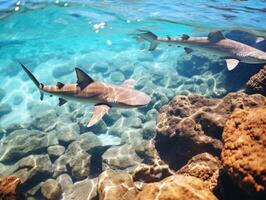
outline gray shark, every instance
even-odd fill
[[[136,34],[137,39],[149,41],[150,45],[149,50],[151,51],[155,49],[159,43],[163,43],[180,45],[184,46],[185,52],[190,53],[194,49],[199,49],[205,52],[213,54],[225,59],[227,66],[229,71],[233,70],[238,64],[240,62],[253,64],[266,63],[266,53],[260,50],[245,44],[226,38],[224,36],[220,31],[214,32],[209,33],[208,37],[191,37],[185,34],[179,37],[174,38],[168,37],[170,36],[164,37],[159,37],[150,31],[138,30],[142,33]]]
[[[120,85],[116,85],[95,81],[92,78],[79,68],[75,68],[76,73],[77,77],[77,84],[66,84],[59,82],[55,85],[45,85],[39,82],[34,76],[24,65],[20,63],[23,69],[27,74],[40,91],[41,95],[41,100],[43,100],[43,94],[46,93],[50,95],[59,97],[59,106],[61,106],[68,101],[74,101],[84,103],[91,103],[95,105],[95,109],[91,119],[87,126],[90,127],[97,123],[108,111],[112,107],[128,108],[137,107],[141,107],[147,105],[152,99],[146,94],[140,91],[134,90],[133,88],[134,80],[127,80]]]

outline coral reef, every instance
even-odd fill
[[[266,107],[265,107],[251,109],[247,108],[243,110],[239,109],[235,111],[227,122],[223,134],[223,139],[224,147],[222,151],[221,158],[223,166],[225,171],[239,186],[242,189],[247,193],[252,196],[260,196],[261,198],[265,197],[266,191],[266,177],[265,173],[266,169],[265,159],[266,151],[265,144],[266,146]]]
[[[256,74],[252,76],[246,84],[246,90],[245,88],[246,93],[251,94],[257,94],[255,93],[261,94],[265,96],[266,96],[266,64],[263,69],[262,69]]]
[[[159,182],[153,183],[148,184],[144,186],[143,190],[139,193],[135,200],[152,200],[156,199],[160,200],[175,199],[187,199],[198,200],[202,199],[207,200],[215,200],[217,199],[212,193],[206,186],[204,182],[197,178],[191,176],[177,175],[173,175]]]
[[[21,199],[23,198],[19,192],[18,189],[20,185],[21,182],[20,179],[14,176],[9,176],[5,177],[0,177],[0,199],[7,200],[15,200],[21,198]]]
[[[221,139],[224,126],[233,111],[237,108],[259,107],[265,105],[266,103],[265,97],[258,95],[247,95],[243,93],[230,93],[221,99],[207,98],[199,95],[183,96],[176,96],[169,104],[162,107],[158,116],[156,129],[157,133],[156,139],[156,146],[163,160],[173,168],[178,169],[186,163],[192,157],[200,153],[207,152],[215,156],[219,156],[222,148],[222,143]]]

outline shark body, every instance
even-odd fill
[[[134,80],[128,80],[120,85],[116,85],[95,81],[92,78],[79,68],[75,68],[76,74],[78,79],[76,84],[64,84],[58,81],[56,85],[45,85],[39,82],[29,70],[22,64],[21,65],[23,69],[31,79],[40,91],[41,95],[41,101],[43,98],[43,94],[45,93],[50,95],[59,97],[59,106],[61,106],[68,101],[72,101],[91,104],[95,104],[95,109],[92,117],[87,126],[90,127],[97,123],[108,111],[112,107],[126,108],[139,107],[149,104],[151,98],[146,94],[142,92],[133,89],[134,85]]]
[[[217,55],[220,57],[225,59],[227,66],[228,70],[233,70],[238,64],[240,62],[253,64],[266,63],[266,53],[260,50],[250,46],[237,41],[226,38],[224,36],[220,31],[209,33],[208,37],[191,37],[185,34],[180,37],[173,38],[169,37],[158,37],[153,33],[149,31],[142,31],[142,33],[137,34],[137,38],[142,40],[146,40],[150,42],[150,46],[149,50],[154,50],[160,42],[161,43],[174,44],[184,46],[185,52],[190,53],[194,49],[198,49],[205,52]]]

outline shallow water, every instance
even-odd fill
[[[34,129],[33,120],[39,114],[53,111],[57,113],[58,121],[63,122],[66,115],[72,123],[87,124],[94,107],[70,102],[59,108],[57,98],[45,96],[44,101],[40,101],[39,93],[33,84],[21,69],[17,61],[24,63],[36,76],[40,82],[47,84],[54,84],[58,81],[65,83],[76,82],[74,68],[78,66],[83,69],[94,79],[110,83],[119,84],[128,79],[134,79],[136,83],[135,88],[145,92],[152,97],[152,101],[146,108],[137,108],[130,110],[122,110],[118,109],[109,113],[98,126],[85,131],[92,131],[97,135],[104,145],[118,144],[122,141],[136,142],[131,137],[131,131],[141,135],[146,131],[146,139],[153,136],[152,129],[155,125],[157,111],[173,97],[178,94],[187,95],[197,93],[210,97],[221,97],[232,91],[238,91],[243,89],[243,84],[250,75],[259,69],[261,65],[252,67],[251,73],[243,73],[247,69],[251,69],[250,65],[229,73],[223,60],[200,52],[195,52],[191,55],[186,55],[183,49],[175,46],[160,45],[156,51],[147,51],[148,44],[137,40],[132,36],[140,29],[149,30],[159,35],[168,35],[172,37],[184,34],[195,36],[206,36],[210,31],[221,30],[230,38],[238,40],[261,49],[265,51],[265,47],[255,43],[256,36],[266,37],[266,1],[262,0],[244,1],[221,0],[179,1],[139,1],[135,0],[127,1],[24,1],[0,0],[0,82],[1,96],[0,126],[5,129],[13,124],[17,124]],[[121,138],[120,132],[128,132],[128,137]],[[5,131],[1,131],[3,141]]]

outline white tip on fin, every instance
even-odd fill
[[[259,37],[256,37],[256,43],[259,43],[264,41],[265,39],[265,38],[261,36],[257,36]]]
[[[234,59],[225,59],[227,66],[228,70],[231,71],[232,70],[238,65],[239,61],[240,60]]]
[[[108,111],[110,108],[110,106],[103,104],[99,105],[95,105],[95,109],[93,113],[93,115],[90,121],[87,126],[88,127],[90,127],[94,125],[99,122],[102,118]]]

